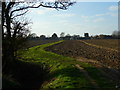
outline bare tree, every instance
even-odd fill
[[[62,1],[57,0],[54,2],[42,2],[44,1],[40,0],[39,1],[38,3],[34,2],[10,2],[13,1],[17,1],[15,0],[6,0],[6,2],[2,2],[2,23],[3,27],[2,26],[3,33],[3,37],[4,39],[4,34],[5,30],[6,30],[7,34],[7,37],[12,37],[11,29],[12,23],[10,22],[14,22],[15,19],[21,16],[26,14],[29,10],[31,8],[37,8],[41,7],[52,8],[58,9],[56,10],[61,9],[66,10],[69,6],[73,5],[74,2],[70,2],[70,0],[63,1],[61,0]],[[3,28],[5,28],[7,29],[5,29]]]
[[[37,8],[41,7],[50,8],[54,8],[58,10],[60,9],[65,10],[70,6],[74,4],[74,2],[72,2],[69,0],[55,0],[55,2],[47,2],[40,0],[35,0],[40,2],[14,2],[18,0],[4,0],[6,1],[2,2],[2,31],[3,47],[3,61],[4,59],[3,63],[7,62],[10,63],[13,61],[14,61],[14,55],[15,57],[14,53],[16,49],[17,51],[18,42],[14,43],[15,39],[17,41],[21,38],[26,36],[28,31],[30,30],[27,28],[26,27],[29,23],[26,21],[25,20],[23,21],[20,20],[20,17],[25,15],[29,10],[31,8]]]

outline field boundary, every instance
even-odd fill
[[[84,43],[84,44],[98,48],[104,49],[112,51],[119,52],[118,50],[113,49],[101,46],[89,43],[86,42],[82,40],[79,40],[79,41]]]

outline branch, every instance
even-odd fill
[[[16,36],[17,30],[20,24],[19,22],[15,27],[14,29],[13,38],[17,37]]]
[[[16,2],[10,2],[7,7],[6,10],[9,11],[10,11],[13,6],[15,3]]]
[[[68,2],[67,4],[62,2],[55,2],[53,3],[49,4],[51,3],[46,3],[42,4],[41,2],[38,6],[34,6],[36,5],[34,4],[30,6],[23,7],[12,11],[11,12],[10,16],[12,16],[12,15],[14,12],[24,10],[30,8],[36,8],[43,7],[50,8],[61,9],[66,10],[68,6],[70,6],[74,4],[76,2]],[[61,7],[61,5],[62,5],[62,6]]]
[[[13,13],[17,11],[19,11],[30,8],[38,8],[42,5],[41,4],[35,7],[34,6],[35,4],[31,6],[24,7],[11,11],[10,17],[11,16],[12,16]]]
[[[2,26],[7,28],[7,25],[4,25]]]
[[[15,16],[10,19],[12,19],[16,17],[21,16],[27,13],[28,11],[29,10],[26,11],[23,13]]]

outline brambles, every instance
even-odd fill
[[[73,57],[82,57],[90,59],[97,60],[104,64],[106,66],[117,69],[120,69],[120,62],[119,58],[120,60],[119,52],[110,50],[108,49],[96,47],[88,45],[83,42],[79,40],[80,41],[71,40],[67,40],[69,41],[65,41],[56,45],[53,45],[46,48],[45,50],[50,51],[57,53],[61,55]],[[105,40],[107,41],[106,43],[104,41],[104,45],[105,44],[107,45],[105,47],[109,46],[110,48],[111,43],[110,45],[109,44],[110,42],[108,43],[107,43],[109,41]],[[98,44],[100,43],[102,42],[97,41],[96,44],[100,45],[102,44]],[[115,47],[114,45],[113,47]],[[100,42],[98,43],[97,42]],[[114,42],[111,42],[112,43]]]

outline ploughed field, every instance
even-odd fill
[[[70,40],[64,41],[60,43],[50,46],[45,48],[46,51],[50,51],[61,55],[68,56],[72,57],[77,58],[81,57],[94,60],[94,61],[98,61],[105,66],[107,66],[107,67],[115,69],[119,71],[120,69],[120,59],[118,43],[120,40],[114,39],[107,39],[103,40]]]
[[[33,45],[33,46],[39,44],[38,46],[32,47],[25,50],[21,51],[18,52],[19,57],[18,57],[20,62],[24,63],[25,64],[20,67],[18,65],[18,69],[15,70],[17,70],[22,67],[23,73],[22,74],[20,70],[17,74],[20,79],[20,82],[22,78],[21,86],[22,84],[23,86],[24,87],[35,88],[34,90],[42,89],[63,88],[73,88],[82,90],[83,88],[87,90],[98,90],[110,88],[111,90],[115,90],[115,88],[120,87],[120,71],[119,73],[120,68],[119,55],[118,56],[119,51],[117,49],[101,45],[97,43],[97,44],[88,42],[93,40],[71,40],[65,41],[61,40],[56,42],[39,45],[43,43],[38,41],[30,44]],[[106,41],[106,45],[111,46],[107,43]],[[112,44],[114,40],[111,40]],[[24,73],[24,69],[25,71],[27,73]],[[47,41],[50,42],[52,41]],[[35,65],[30,65],[33,64]],[[30,77],[25,77],[28,76]],[[19,78],[18,81],[19,83]]]
[[[119,50],[119,47],[120,39],[95,39],[97,40],[94,39],[92,40],[83,40],[86,41],[88,43],[89,43],[101,46],[107,48],[117,50]]]

